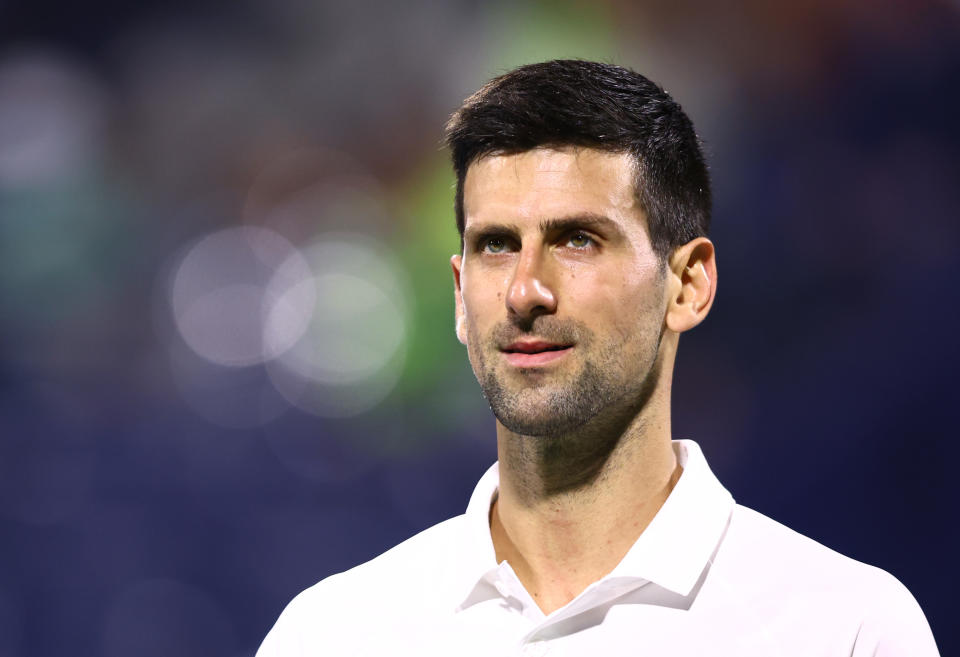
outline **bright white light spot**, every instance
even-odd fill
[[[407,315],[405,276],[402,269],[385,249],[356,237],[331,236],[302,251],[314,273],[311,287],[302,281],[296,285],[297,295],[313,294],[313,311],[302,337],[267,366],[278,389],[293,403],[310,412],[327,417],[344,417],[362,413],[379,403],[395,386],[403,362]],[[266,325],[285,324],[284,315],[295,303],[284,301],[273,305],[278,318],[268,314]],[[292,322],[299,326],[300,317],[296,316]],[[284,300],[288,295],[278,294],[277,299]]]
[[[248,284],[233,284],[212,290],[196,298],[178,318],[178,325],[183,335],[194,349],[213,362],[231,365],[244,365],[259,362],[261,344],[259,324],[257,320],[262,299],[262,288]],[[232,319],[236,321],[223,321]]]
[[[305,333],[312,319],[317,297],[315,281],[309,265],[299,252],[295,252],[279,267],[268,284],[264,301],[262,320],[264,356],[268,360],[276,357],[292,347]]]
[[[315,312],[308,330],[308,339],[301,340],[282,357],[283,363],[293,371],[316,382],[341,385],[362,381],[377,373],[393,356],[401,344],[404,332],[402,308],[380,288],[370,281],[350,274],[327,273],[315,278],[316,295],[320,305]]]
[[[311,278],[309,266],[286,239],[270,230],[246,226],[222,230],[202,238],[189,249],[176,269],[170,292],[170,301],[175,323],[182,338],[195,353],[214,363],[230,366],[247,366],[263,362],[293,345],[307,327],[305,319],[296,320],[297,313],[310,314],[309,294],[288,292]],[[303,308],[287,311],[282,319],[274,319],[265,337],[265,316],[276,314],[277,308]],[[279,300],[275,292],[285,286],[287,301]]]

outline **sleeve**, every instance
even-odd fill
[[[859,629],[851,657],[940,657],[929,623],[918,603],[906,587],[890,574],[883,573],[886,581],[874,598],[870,611],[864,618]]]

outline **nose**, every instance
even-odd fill
[[[517,319],[529,321],[541,315],[556,313],[557,298],[552,285],[548,280],[548,268],[543,261],[545,256],[536,249],[522,250],[507,291],[506,302],[508,309]]]

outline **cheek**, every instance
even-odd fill
[[[492,295],[485,295],[481,296],[464,294],[463,300],[464,308],[463,326],[466,334],[466,344],[470,361],[474,362],[475,352],[479,350],[484,341],[484,337],[490,333],[492,326],[498,318],[489,311],[493,302]]]
[[[505,306],[505,292],[508,282],[492,279],[477,280],[471,285],[463,285],[462,296],[465,316],[468,326],[486,326],[494,323],[503,318]]]
[[[657,333],[663,321],[663,291],[654,272],[645,275],[609,276],[593,278],[582,276],[570,281],[568,303],[573,304],[572,312],[587,325],[607,334],[614,341],[624,344],[634,341],[642,334]]]

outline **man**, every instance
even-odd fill
[[[463,251],[451,259],[456,297],[456,331],[497,421],[498,463],[480,480],[464,515],[438,524],[364,565],[326,579],[297,597],[285,610],[258,653],[262,657],[313,655],[583,655],[931,657],[938,651],[922,612],[908,591],[887,573],[842,556],[736,503],[711,472],[696,442],[671,440],[669,395],[679,335],[700,323],[711,309],[717,283],[714,247],[706,237],[710,213],[709,180],[697,137],[687,116],[665,92],[642,76],[617,66],[581,61],[556,61],[521,67],[488,83],[454,114],[446,130],[457,178],[456,213]]]

